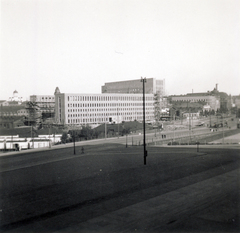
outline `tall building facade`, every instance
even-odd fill
[[[56,88],[55,95],[55,121],[57,124],[70,125],[83,125],[90,124],[90,125],[106,123],[113,121],[117,122],[126,121],[135,121],[133,120],[142,121],[143,119],[143,94],[129,94],[115,93],[93,94],[81,94],[61,93],[59,89],[60,88]],[[146,94],[145,97],[146,107],[145,105],[146,117],[146,121],[152,121],[154,118],[154,101],[153,94]]]
[[[143,93],[143,86],[141,81],[138,79],[136,80],[131,80],[115,82],[109,82],[102,86],[102,93],[117,93],[134,94]],[[155,78],[148,78],[146,79],[145,88],[145,93],[148,94],[154,94],[158,93],[160,96],[164,96],[165,94],[165,80],[159,80]]]

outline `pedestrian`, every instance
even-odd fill
[[[81,154],[84,154],[84,147],[82,147],[81,152]]]

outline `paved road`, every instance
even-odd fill
[[[240,133],[234,135],[232,135],[224,138],[224,142],[223,139],[219,139],[212,142],[213,143],[221,143],[225,142],[223,143],[234,144],[240,144]]]
[[[63,148],[59,150],[48,150],[40,152],[24,153],[0,157],[1,171],[1,199],[0,218],[2,231],[11,232],[40,232],[129,232],[192,231],[219,231],[228,232],[232,230],[239,231],[239,149],[202,148],[201,152],[197,153],[195,148],[176,148],[148,147],[147,165],[143,165],[143,158],[142,147],[126,147],[120,144],[85,145],[85,153],[81,154],[81,147],[77,147],[77,152],[74,156],[71,148]]]

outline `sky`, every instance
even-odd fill
[[[16,89],[20,96],[28,100],[30,95],[53,95],[57,86],[64,93],[101,93],[101,87],[107,82],[111,82],[147,78],[165,79],[166,91],[168,95],[211,91],[218,82],[218,90],[234,95],[240,95],[240,0],[235,0],[1,0],[1,45],[0,100],[7,100]]]

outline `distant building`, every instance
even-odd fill
[[[4,100],[0,100],[0,106],[8,106],[8,104],[9,106],[8,101]]]
[[[133,120],[142,121],[143,119],[143,95],[139,93],[134,94],[120,93],[87,94],[77,94],[61,93],[59,89],[60,88],[56,88],[55,95],[55,121],[57,124],[68,125],[81,125],[88,124],[92,125],[96,124],[109,123],[114,119],[118,121],[121,119],[123,121],[135,121]],[[150,121],[154,119],[154,98],[153,94],[145,94],[146,107],[145,105],[146,113],[146,121]]]
[[[235,107],[240,108],[240,95],[235,95],[237,96],[232,96],[232,106]]]
[[[11,98],[10,96],[8,102],[10,102],[9,105],[15,105],[19,104],[20,105],[23,101],[23,97],[19,97],[18,94],[19,93],[15,90],[13,93],[13,95]],[[14,103],[11,103],[12,102]]]
[[[184,113],[183,112],[183,117],[187,119],[191,119],[191,120],[195,119],[199,119],[200,113],[199,112],[195,112],[191,113],[188,112]]]
[[[24,116],[28,117],[29,115],[29,110],[26,109],[26,108],[22,108],[18,110],[17,111],[17,115],[20,116]]]
[[[18,127],[20,127],[24,126],[24,121],[23,117],[19,116],[12,116],[10,117],[0,117],[0,135],[2,135],[2,130],[5,129],[10,129]]]
[[[196,103],[202,102],[202,107],[205,105],[209,105],[211,109],[212,109],[215,111],[220,108],[220,98],[221,97],[217,96],[207,93],[193,93],[184,95],[171,96],[171,100],[173,104],[175,102],[179,102],[179,106],[181,103],[182,102],[187,102]]]
[[[102,86],[102,93],[117,93],[134,94],[138,94],[143,93],[143,85],[140,78],[136,80],[131,80],[115,82],[109,82]],[[164,96],[165,94],[165,80],[159,80],[155,78],[147,78],[146,81],[147,81],[145,84],[145,93],[148,94],[154,94],[158,93],[160,96]]]
[[[228,106],[225,104],[226,98],[226,93],[220,92],[218,91],[217,86],[217,84],[213,91],[204,92],[200,93],[189,93],[185,95],[175,95],[169,96],[170,100],[174,105],[178,105],[178,107],[182,107],[182,106],[186,107],[186,102],[187,103],[191,103],[191,107],[197,107],[197,108],[201,107],[202,109],[207,106],[209,112],[211,110],[217,111],[222,107]],[[187,107],[187,108],[190,107],[190,104]]]
[[[143,84],[140,79],[135,79],[137,80],[132,80],[113,82],[109,82],[102,86],[102,94],[106,93],[125,94],[142,94],[143,92]],[[167,100],[165,97],[165,79],[161,80],[154,78],[148,78],[146,79],[145,88],[145,92],[146,94],[150,94],[157,95],[158,100],[157,102],[157,106],[155,101],[155,107],[160,109],[160,110],[167,107]]]
[[[207,104],[203,106],[203,111],[205,111],[210,112],[211,110],[211,109],[210,105]]]
[[[25,105],[19,105],[17,106],[1,106],[0,109],[0,117],[6,117],[4,118],[9,117],[17,116],[21,116],[24,114],[19,114],[19,110],[20,110],[25,108]]]
[[[51,115],[53,116],[55,109],[55,96],[53,95],[31,95],[30,97],[30,101],[36,104],[40,109],[41,113],[48,113],[50,117]]]

